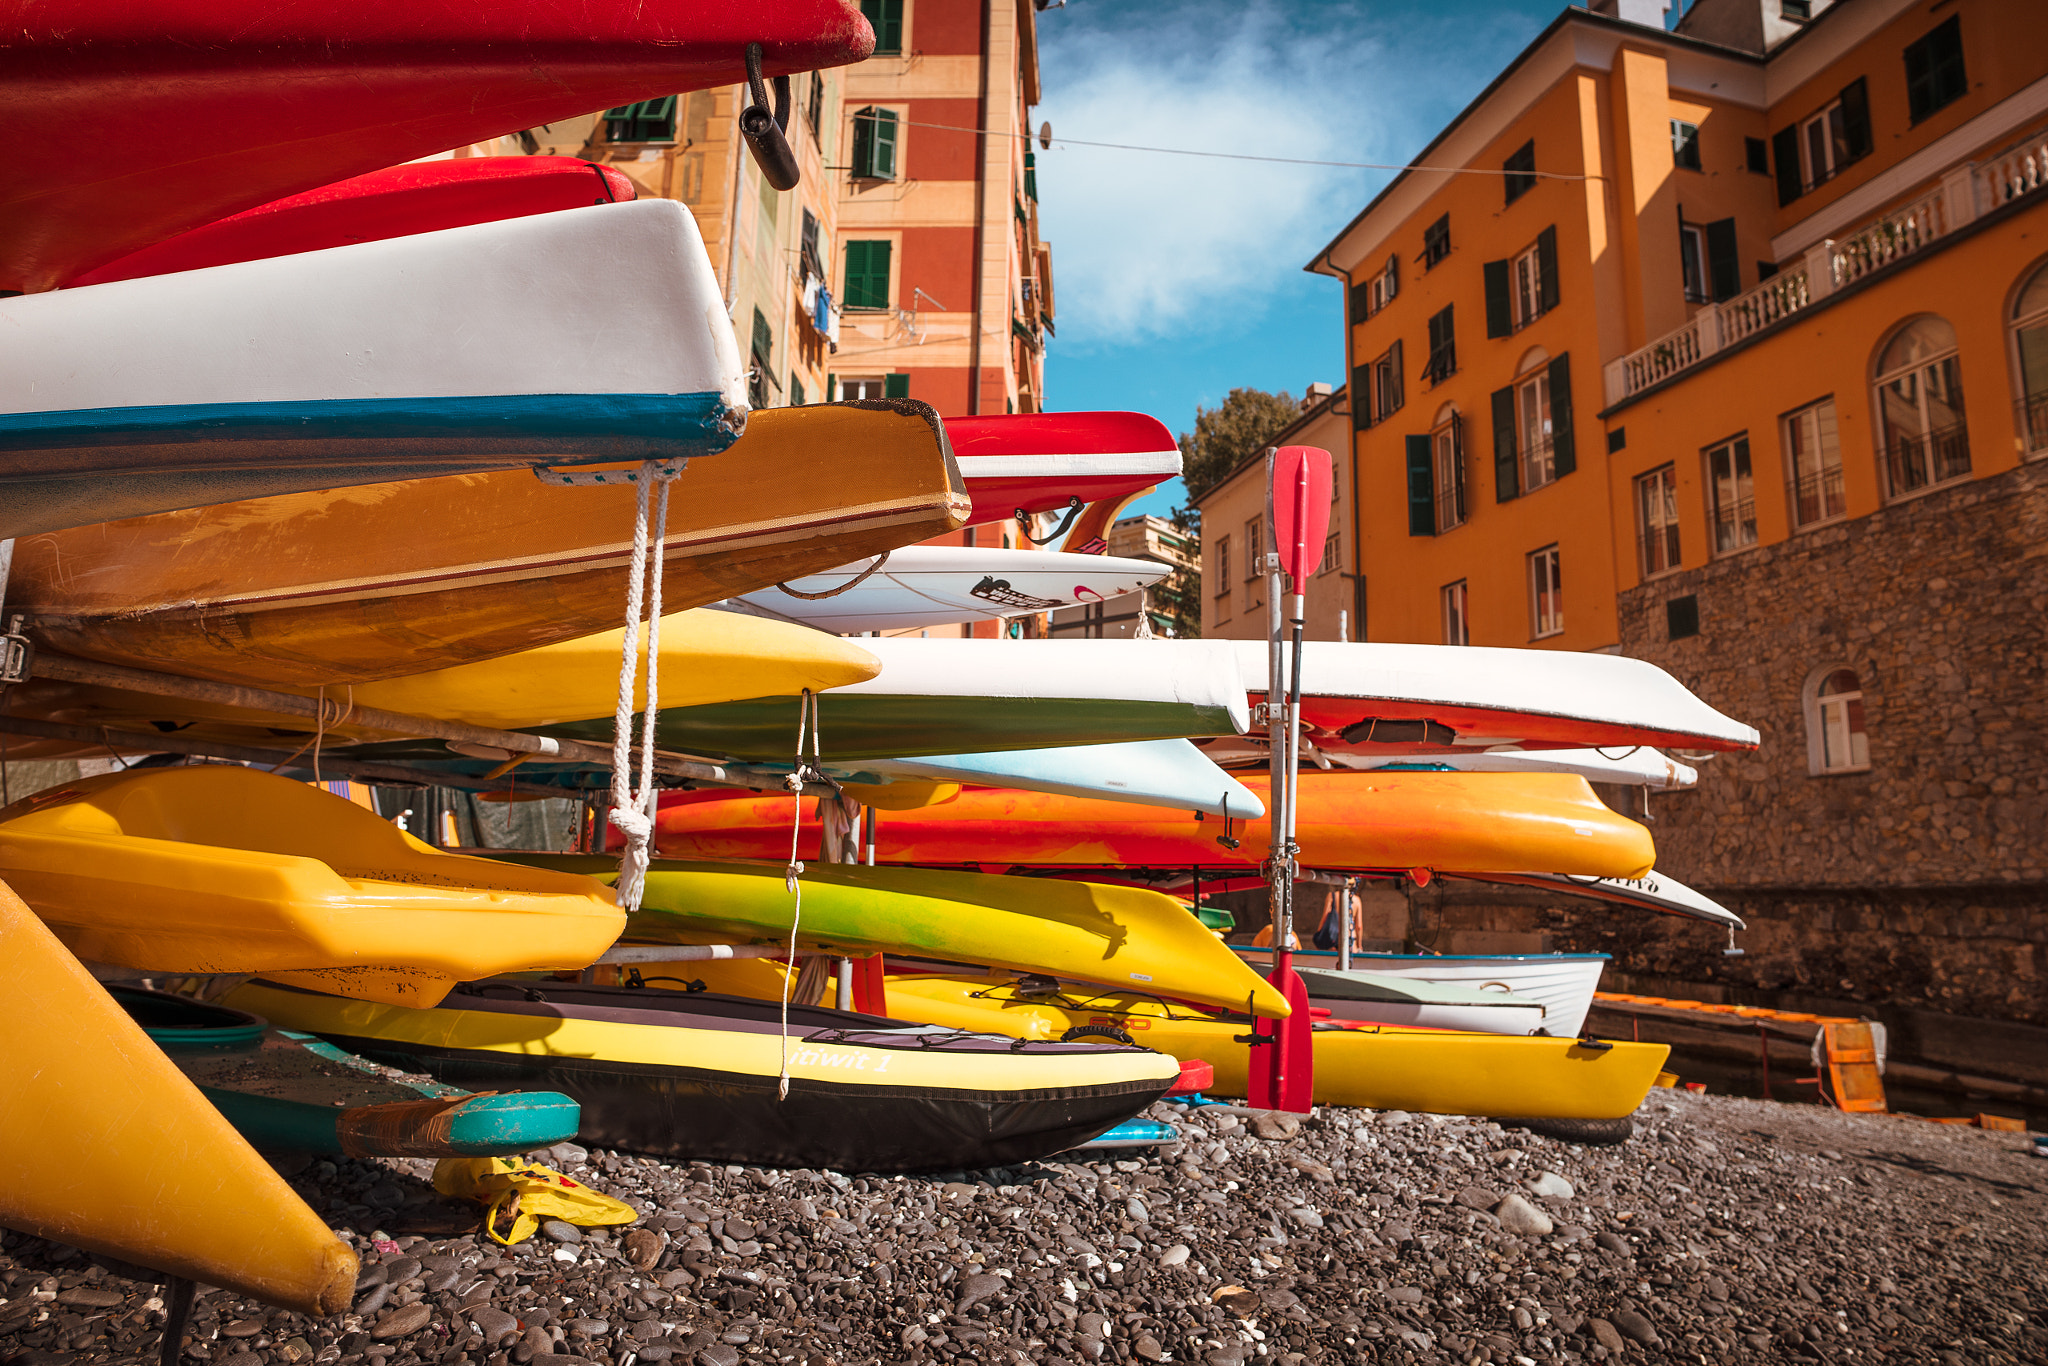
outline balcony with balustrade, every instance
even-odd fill
[[[1898,266],[2000,208],[2048,189],[2048,128],[2043,128],[1982,162],[1965,162],[1948,170],[1933,190],[1842,237],[1816,242],[1791,266],[1730,299],[1701,306],[1684,325],[1605,365],[1605,401],[1610,408],[1630,400],[1877,273]]]

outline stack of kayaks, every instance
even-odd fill
[[[712,994],[502,979],[463,986],[442,1008],[419,1010],[366,1003],[259,982],[237,988],[225,1000],[287,1026],[318,1034],[356,1053],[468,1087],[540,1086],[566,1093],[581,1105],[584,1141],[674,1158],[857,1171],[908,1171],[970,1168],[1026,1161],[1079,1145],[1135,1114],[1176,1084],[1180,1065],[1159,1052],[1097,1039],[1065,1044]]]

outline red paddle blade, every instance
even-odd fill
[[[1290,966],[1276,966],[1267,978],[1287,1000],[1294,1013],[1284,1020],[1255,1019],[1253,1033],[1274,1041],[1250,1045],[1248,1103],[1253,1107],[1307,1114],[1313,1105],[1313,1059],[1312,1020],[1306,984]]]
[[[1292,580],[1296,593],[1303,592],[1309,575],[1321,559],[1329,525],[1333,483],[1332,458],[1328,452],[1315,447],[1295,446],[1278,449],[1274,460],[1272,496],[1274,536],[1282,566]]]

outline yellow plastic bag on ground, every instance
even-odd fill
[[[433,1180],[435,1190],[449,1197],[475,1200],[486,1207],[486,1231],[492,1239],[507,1246],[530,1238],[543,1220],[556,1219],[585,1228],[633,1223],[639,1215],[631,1206],[597,1192],[549,1168],[509,1157],[443,1158],[436,1165]]]

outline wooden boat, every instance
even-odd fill
[[[615,704],[622,629],[442,670],[350,686],[336,702],[505,729],[520,729],[606,711]],[[662,625],[661,705],[698,705],[835,687],[875,676],[880,663],[854,642],[780,622],[702,608],[667,616]],[[155,731],[256,746],[311,742],[314,733],[307,718],[33,676],[10,690],[8,715],[101,731],[148,734]],[[14,737],[8,751],[18,759],[104,755],[105,745]],[[386,737],[343,718],[326,729],[323,753],[346,752],[351,744],[383,742]],[[409,762],[450,757],[447,746],[422,740],[397,751]],[[521,782],[558,768],[585,769],[542,763],[519,770]],[[478,774],[503,764],[503,757],[472,767]],[[1214,767],[1189,746],[1193,764]]]
[[[821,754],[833,763],[942,753],[949,749],[968,753],[1239,733],[1249,720],[1243,693],[1234,676],[1229,642],[1100,640],[996,640],[863,637],[860,646],[882,661],[882,673],[872,680],[835,689],[819,699]],[[788,763],[796,733],[798,699],[768,698],[662,712],[659,735],[664,746],[681,752]],[[609,711],[600,720],[548,730],[572,738],[610,737]],[[1148,654],[1157,643],[1194,647]]]
[[[798,944],[806,952],[863,957],[882,951],[1123,985],[1134,983],[1172,997],[1241,1008],[1250,1000],[1261,1015],[1285,1016],[1285,1001],[1173,899],[1132,888],[938,870],[813,863],[803,872]],[[623,938],[642,943],[789,943],[796,906],[779,865],[656,860],[646,877],[641,908],[629,918]],[[523,865],[606,878],[616,874],[616,860],[588,855],[513,854],[501,856]]]
[[[198,6],[161,0],[5,0],[0,12],[0,118],[15,147],[0,198],[0,289],[40,291],[70,282],[86,270],[193,228],[284,196],[515,130],[644,100],[744,81],[744,48],[758,42],[768,77],[860,62],[875,40],[854,0],[787,0],[737,7],[664,0],[593,0],[568,7],[549,0],[513,0],[481,8],[461,0],[357,0],[353,3],[281,6],[256,0],[221,0]],[[117,161],[81,154],[75,138],[84,129],[127,152]]]
[[[1308,773],[1299,778],[1298,835],[1303,865],[1325,870],[1450,869],[1475,873],[1536,867],[1593,877],[1639,877],[1655,859],[1649,831],[1603,806],[1581,778],[1563,774]],[[880,862],[1001,869],[1012,866],[1257,868],[1266,854],[1264,818],[1228,821],[1228,847],[1225,821],[1159,807],[995,789],[970,789],[940,806],[886,813],[876,821],[876,857]],[[665,853],[700,858],[787,859],[791,805],[774,797],[711,801],[677,793],[664,798],[657,817],[657,841]],[[807,819],[802,847],[816,847],[816,826]],[[826,745],[831,746],[832,694],[826,698]],[[1252,792],[1264,797],[1262,776],[1250,775]]]
[[[0,1091],[0,1157],[11,1177],[0,1189],[0,1225],[314,1315],[338,1314],[349,1306],[358,1269],[356,1257],[178,1070],[14,893],[0,882],[0,985],[12,1008]]]
[[[1146,414],[1100,411],[947,418],[947,428],[974,502],[971,523],[1011,521],[1019,510],[1031,513],[1064,509],[1077,497],[1082,504],[1127,498],[1181,474],[1181,457],[1176,441],[1164,425]]]
[[[112,522],[27,538],[17,544],[7,602],[42,645],[72,655],[257,686],[336,687],[470,663],[611,630],[622,620],[636,496],[631,485],[558,487],[519,470],[278,496]],[[717,458],[694,463],[673,486],[664,559],[666,608],[681,610],[937,534],[956,525],[967,507],[941,427],[928,407],[906,399],[774,410],[753,415],[747,436]],[[628,214],[635,205],[590,211],[597,216]]]
[[[1509,745],[1527,749],[1648,745],[1713,751],[1756,748],[1758,732],[1714,710],[1659,667],[1624,656],[1544,650],[1316,641],[1306,644],[1302,668],[1302,725],[1306,742],[1326,752],[1458,753]],[[1242,683],[1249,694],[1262,701],[1269,683],[1266,644],[1256,641],[1236,642]]]
[[[442,1009],[412,1011],[252,982],[227,995],[226,1002],[323,1037],[355,1053],[464,1086],[483,1088],[514,1082],[562,1091],[581,1103],[583,1141],[675,1159],[875,1172],[968,1169],[1030,1160],[1078,1145],[1142,1110],[1179,1080],[1178,1062],[1154,1051],[1102,1041],[1024,1043],[1006,1035],[972,1034],[816,1007],[788,1006],[786,1029],[778,1002],[679,992],[508,979],[467,985]],[[786,1052],[788,1097],[777,1097]]]
[[[616,169],[570,156],[471,158],[403,164],[270,202],[169,238],[79,275],[66,286],[71,288],[345,246],[605,203],[630,202],[638,196],[634,181]]]
[[[118,984],[108,987],[111,996],[252,1145],[265,1152],[305,1152],[363,1157],[461,1157],[518,1155],[574,1138],[580,1122],[577,1103],[555,1092],[521,1091],[480,1095],[431,1082],[409,1082],[314,1037],[270,1028],[260,1016],[182,996]]]
[[[361,807],[304,783],[234,765],[130,771],[82,779],[26,798],[0,812],[0,873],[80,957],[141,970],[200,973],[262,972],[371,1000],[432,1006],[458,981],[508,971],[581,968],[617,939],[625,918],[606,889],[589,878],[441,853]]]
[[[998,620],[1085,603],[1103,602],[1139,591],[1166,578],[1173,568],[1162,562],[1034,550],[941,546],[908,546],[891,552],[879,569],[871,559],[793,581],[786,586],[798,592],[835,594],[819,602],[797,598],[777,586],[731,600],[734,607],[832,632],[857,633]],[[873,569],[872,574],[850,589],[847,585]],[[949,435],[958,423],[948,420]]]
[[[1670,1053],[1665,1045],[1426,1030],[1324,1021],[1312,1027],[1316,1103],[1496,1117],[1611,1119],[1629,1115],[1639,1106]],[[1082,1024],[1119,1029],[1138,1042],[1184,1059],[1202,1058],[1215,1068],[1214,1093],[1237,1097],[1246,1094],[1248,1017],[1217,1017],[1135,992],[1109,991],[980,975],[891,973],[886,980],[890,1014],[956,1028],[1001,1032],[1027,1039],[1052,1038]]]
[[[1410,980],[1365,971],[1336,969],[1321,957],[1296,959],[1295,968],[1307,986],[1312,1007],[1328,1011],[1330,1018],[1399,1026],[1509,1035],[1532,1035],[1544,1029],[1546,1009],[1542,1003],[1507,992],[1478,990]]]
[[[509,469],[531,484],[530,466],[714,455],[730,446],[746,422],[745,370],[693,217],[681,204],[659,200],[550,214],[0,301],[0,536],[16,536],[208,504],[380,481]]]
[[[1382,976],[1441,985],[1503,991],[1545,1005],[1544,1030],[1555,1037],[1577,1037],[1583,1027],[1608,954],[1451,955],[1411,955],[1355,953],[1350,957],[1355,967]],[[1245,955],[1256,963],[1257,954]]]

